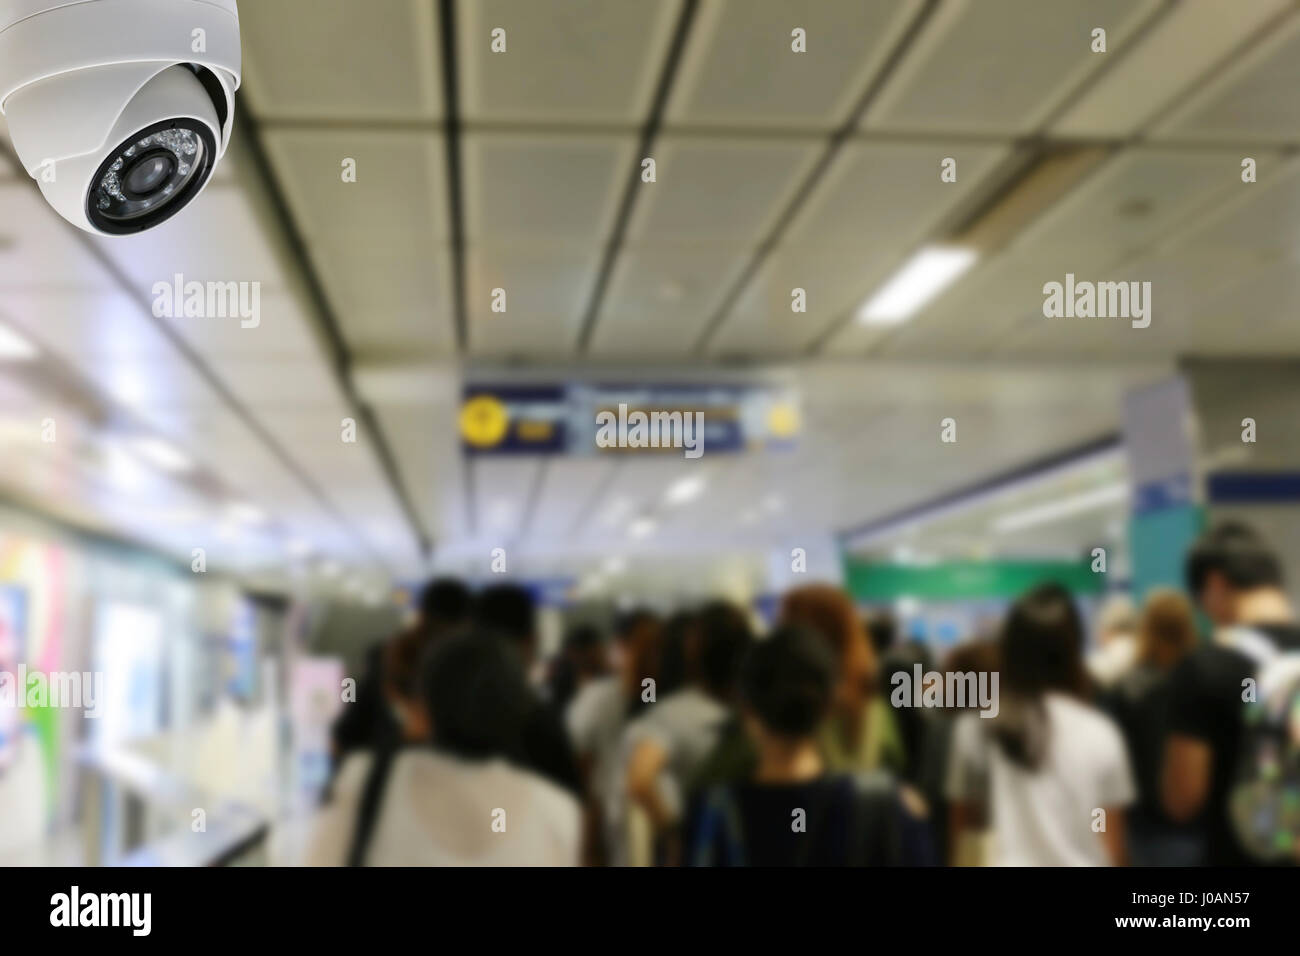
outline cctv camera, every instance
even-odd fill
[[[118,236],[138,233],[166,221],[192,202],[207,184],[228,143],[233,122],[234,94],[240,82],[241,55],[236,0],[0,0],[0,114],[5,115],[18,157],[56,211],[78,227],[94,233]]]

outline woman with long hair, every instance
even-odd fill
[[[1090,688],[1083,657],[1083,630],[1079,612],[1069,592],[1057,584],[1044,584],[1026,593],[1010,607],[999,642],[1000,675],[995,709],[962,716],[955,731],[947,790],[952,806],[954,846],[971,814],[971,781],[986,780],[993,828],[992,863],[1000,865],[1101,865],[1125,863],[1124,809],[1134,798],[1134,788],[1122,737],[1113,722],[1089,703]]]
[[[785,595],[780,612],[780,624],[808,627],[826,642],[837,665],[837,678],[829,714],[817,737],[830,770],[859,771],[885,768],[900,773],[904,768],[904,753],[894,716],[886,697],[878,692],[878,664],[874,650],[852,601],[841,589],[828,584],[811,584],[791,590]]]

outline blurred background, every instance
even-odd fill
[[[14,667],[102,673],[116,695],[105,719],[58,707],[21,707],[0,738],[0,862],[163,863],[297,862],[333,763],[330,727],[346,707],[339,688],[366,675],[368,649],[410,623],[430,577],[522,587],[536,607],[533,671],[542,680],[578,623],[609,639],[634,608],[661,615],[725,598],[761,633],[780,617],[782,594],[811,580],[835,584],[863,619],[892,621],[878,652],[910,641],[937,659],[996,630],[1010,602],[1035,584],[1060,581],[1079,604],[1091,653],[1107,603],[1182,584],[1183,556],[1205,525],[1242,517],[1262,532],[1300,593],[1300,290],[1294,265],[1300,252],[1300,6],[1290,0],[802,0],[365,0],[250,0],[240,6],[245,71],[231,149],[204,195],[179,217],[141,236],[108,240],[80,233],[53,214],[0,132],[0,621]],[[705,451],[601,449],[590,440],[593,410],[619,405],[705,411]],[[1077,279],[1151,282],[1149,328],[1118,318],[1044,318],[1044,283]],[[159,290],[183,281],[256,284],[257,320],[159,314]]]

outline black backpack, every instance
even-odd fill
[[[852,781],[854,795],[847,866],[894,866],[905,865],[901,828],[901,811],[897,785],[892,775],[883,770],[854,774]],[[724,785],[710,788],[704,797],[702,813],[719,822],[724,849],[724,866],[746,866],[745,842],[740,812],[733,787]],[[800,853],[792,865],[803,866],[816,843],[811,829],[800,844]],[[698,846],[693,864],[708,865],[711,846]],[[817,827],[823,816],[813,808],[808,815],[811,827]]]

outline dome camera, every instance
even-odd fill
[[[233,122],[234,94],[240,82],[241,57],[236,0],[0,0],[0,113],[5,116],[18,158],[57,212],[78,227],[94,233],[117,236],[138,233],[165,222],[192,202],[208,183],[227,146]]]

